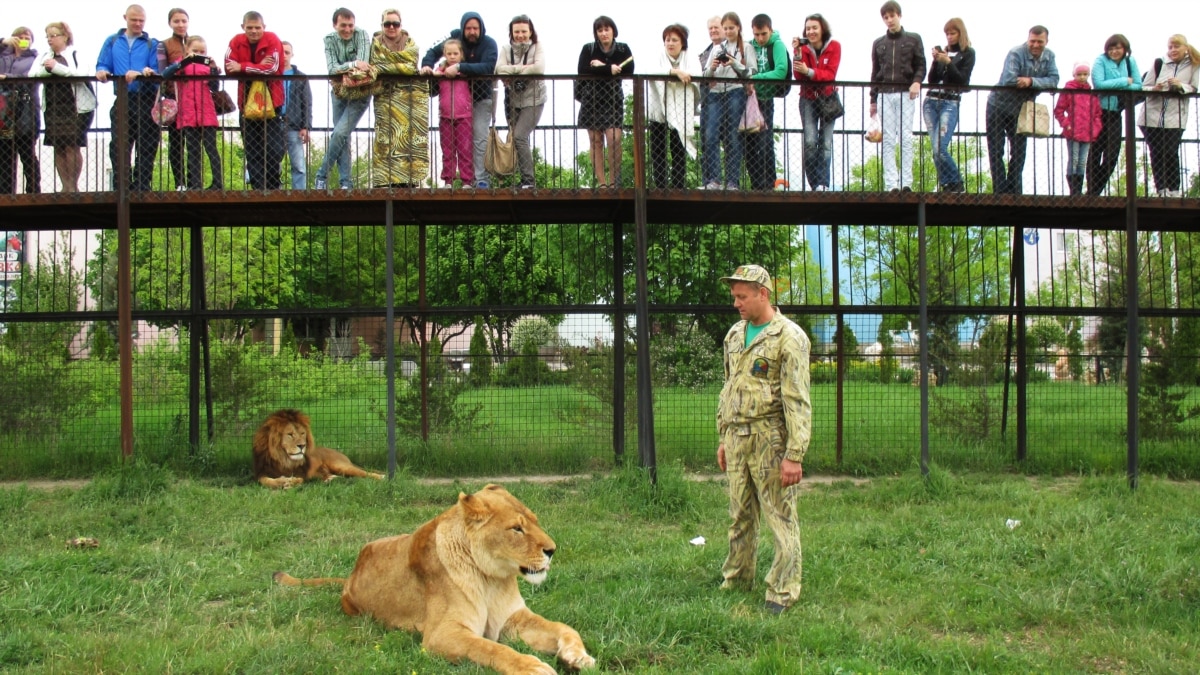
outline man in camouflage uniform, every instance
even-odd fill
[[[730,276],[720,278],[729,285],[735,307],[743,318],[730,329],[724,341],[725,382],[718,401],[717,424],[720,443],[717,452],[718,463],[729,481],[731,527],[729,531],[730,550],[723,566],[723,589],[751,586],[755,575],[758,523],[760,512],[774,535],[775,557],[766,578],[766,609],[778,615],[797,600],[801,589],[802,556],[796,501],[802,461],[811,437],[811,414],[809,364],[810,342],[804,331],[770,304],[771,275],[759,265],[742,265]]]

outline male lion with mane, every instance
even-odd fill
[[[284,572],[275,572],[276,582],[289,586],[343,583],[341,605],[347,615],[367,614],[389,627],[421,632],[425,649],[456,662],[464,658],[509,675],[554,675],[555,669],[534,656],[522,654],[496,641],[501,637],[517,636],[535,650],[553,654],[572,669],[594,668],[595,660],[588,654],[578,632],[564,623],[550,621],[528,609],[518,589],[518,574],[535,585],[545,581],[556,544],[539,526],[537,516],[501,486],[489,485],[471,495],[460,493],[457,504],[418,528],[413,534],[402,534],[366,543],[349,578],[296,579]]]
[[[327,482],[338,476],[384,478],[382,474],[367,471],[353,464],[346,455],[333,449],[317,446],[313,437],[309,417],[296,409],[282,409],[269,415],[256,432],[253,439],[253,470],[256,480],[265,487],[286,489],[301,484],[306,480],[320,479]]]

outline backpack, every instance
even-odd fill
[[[790,66],[786,71],[785,77],[781,80],[768,80],[772,84],[766,85],[757,82],[755,87],[761,87],[769,90],[774,98],[786,98],[791,93],[793,85],[787,83],[792,80],[793,74]],[[774,50],[773,48],[767,52],[768,60],[768,69],[773,71],[775,69]]]

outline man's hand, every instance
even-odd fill
[[[243,71],[240,63],[232,60],[227,60],[225,63],[227,73],[235,73]]]
[[[869,117],[877,117],[877,104],[871,102],[869,110]]]
[[[133,84],[140,75],[139,71],[131,70],[126,72],[124,78],[128,84]]]
[[[430,75],[434,74],[433,68],[429,66],[423,66],[418,70],[419,74],[424,75]]]
[[[1017,77],[1017,88],[1028,88],[1032,86],[1032,77]]]
[[[915,82],[910,85],[909,90],[909,96],[910,100],[915,100],[919,95],[921,87],[921,83]]]
[[[371,67],[368,62],[359,60],[354,62],[354,67],[358,70],[365,72],[369,72]]]
[[[269,68],[276,64],[276,59],[272,56],[267,56],[262,63],[263,66]]]
[[[98,81],[103,83],[108,81],[109,73],[103,70],[98,70],[96,73],[96,77]]]
[[[722,443],[718,445],[717,456],[717,461],[719,466],[722,471],[726,471],[726,461],[724,444]]]
[[[448,66],[444,69],[442,74],[447,77],[456,77],[459,73],[459,64],[453,64]]]
[[[784,459],[781,465],[781,486],[787,487],[800,483],[803,473],[801,463]]]

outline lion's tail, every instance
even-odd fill
[[[278,571],[274,573],[273,578],[278,584],[286,586],[313,586],[337,584],[344,585],[347,579],[343,578],[319,578],[299,579],[294,577],[283,571]]]

